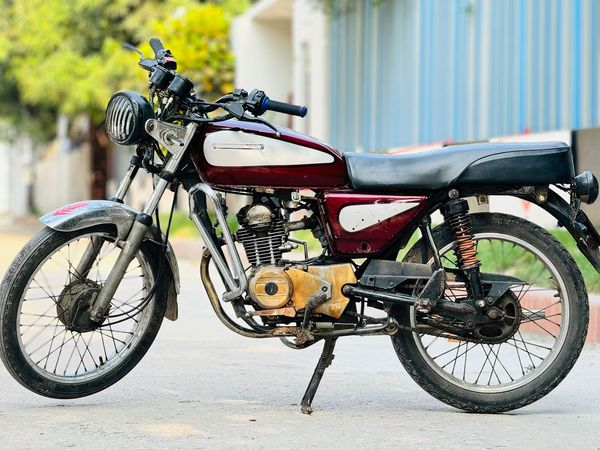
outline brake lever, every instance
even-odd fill
[[[244,114],[245,112],[243,104],[240,102],[233,102],[231,103],[222,105],[222,108],[231,114],[236,118],[240,120],[243,120]]]
[[[281,136],[280,131],[276,127],[265,120],[259,117],[246,115],[243,102],[238,101],[233,103],[225,104],[221,107],[232,115],[239,120],[263,124],[274,131],[277,137]]]
[[[276,127],[265,120],[261,118],[257,117],[250,117],[244,114],[243,113],[241,120],[258,123],[260,123],[266,126],[274,131],[277,137],[281,137],[281,133]]]

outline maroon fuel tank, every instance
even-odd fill
[[[202,180],[210,184],[227,187],[252,187],[306,189],[324,189],[346,186],[348,181],[346,165],[340,152],[314,138],[281,127],[279,136],[271,129],[261,124],[236,121],[225,121],[205,125],[200,128],[190,145],[190,154],[194,164]]]

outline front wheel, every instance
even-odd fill
[[[522,283],[512,286],[505,301],[516,316],[510,325],[515,327],[501,339],[478,334],[479,339],[468,340],[445,332],[436,336],[414,332],[398,332],[392,339],[395,350],[405,369],[422,388],[438,399],[454,407],[469,411],[491,413],[508,411],[525,406],[543,397],[559,384],[572,368],[583,347],[588,327],[588,299],[582,276],[572,257],[558,241],[545,230],[520,218],[501,214],[475,214],[470,215],[482,273],[506,275],[520,279]],[[440,329],[460,328],[464,326],[459,319],[433,315],[424,316],[411,308],[396,309],[393,313],[403,325],[412,326],[438,324]],[[456,269],[455,240],[451,231],[445,224],[434,230],[434,238],[446,269]],[[464,284],[454,281],[446,285],[446,300],[459,301],[468,297]],[[428,252],[420,250],[423,244],[419,242],[407,254],[405,261],[422,262]],[[430,251],[427,262],[432,262]]]
[[[166,306],[166,282],[160,282],[159,255],[154,247],[144,243],[130,265],[114,296],[108,313],[101,323],[92,322],[89,318],[90,305],[106,280],[120,251],[113,228],[105,226],[70,232],[59,232],[46,227],[24,247],[10,267],[1,285],[0,300],[0,356],[11,375],[24,386],[40,395],[56,398],[75,398],[89,395],[104,389],[118,381],[138,363],[151,345],[161,325]],[[87,254],[88,263],[80,264]]]

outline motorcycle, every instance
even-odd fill
[[[600,236],[580,206],[597,200],[598,181],[589,171],[576,176],[571,151],[564,142],[462,144],[417,154],[391,155],[340,152],[318,140],[271,124],[261,117],[267,111],[305,117],[306,107],[271,100],[263,91],[239,89],[212,102],[199,99],[190,80],[178,73],[176,60],[157,38],[150,41],[155,58],[140,57],[140,66],[149,72],[149,98],[128,90],[114,93],[106,108],[106,132],[114,144],[136,147],[130,166],[111,200],[83,201],[65,206],[40,217],[46,227],[21,250],[3,279],[0,296],[0,356],[11,375],[25,387],[43,396],[65,399],[91,395],[116,383],[140,361],[154,340],[164,318],[176,320],[179,277],[177,261],[168,239],[171,219],[163,232],[156,207],[165,192],[183,187],[189,195],[189,214],[205,244],[199,272],[215,315],[231,331],[249,338],[279,338],[288,347],[301,350],[323,340],[323,350],[301,403],[301,411],[308,414],[325,369],[330,365],[338,337],[389,335],[399,359],[412,378],[430,394],[449,405],[468,411],[495,413],[522,407],[542,398],[563,380],[582,351],[588,326],[588,298],[581,272],[567,250],[546,230],[526,220],[502,213],[470,212],[469,197],[486,204],[491,196],[509,196],[531,202],[552,215],[574,238],[579,249],[600,272]],[[140,168],[157,180],[145,207],[140,212],[123,201]],[[309,257],[306,242],[291,236],[300,229],[312,234],[321,254]],[[248,199],[231,220],[225,194],[236,194]],[[438,210],[444,222],[434,228],[431,217]],[[285,256],[300,246],[305,254]]]

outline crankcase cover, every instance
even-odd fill
[[[337,264],[318,266],[294,266],[289,268],[287,272],[293,281],[294,291],[292,297],[293,306],[297,311],[305,308],[309,298],[319,293],[323,285],[330,285],[331,298],[314,310],[316,313],[320,313],[335,318],[339,318],[349,303],[349,298],[342,293],[342,289],[345,284],[355,284],[357,281],[354,271],[350,263]]]
[[[281,268],[274,266],[262,266],[257,270],[255,274],[251,279],[249,285],[249,292],[252,299],[263,309],[275,309],[285,306],[292,297],[293,287],[292,281],[286,272]]]

